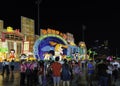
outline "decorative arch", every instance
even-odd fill
[[[67,45],[67,41],[59,35],[53,34],[45,34],[47,35],[40,36],[40,37],[35,43],[33,49],[34,56],[38,59],[44,60],[44,58],[43,54],[46,52],[51,51],[49,50],[54,50],[54,47],[50,45],[49,41],[50,42],[51,41],[66,45]],[[63,53],[66,55],[67,55],[67,49],[64,49]]]

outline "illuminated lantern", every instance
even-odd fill
[[[60,32],[58,31],[56,31],[57,36]]]
[[[51,32],[51,29],[49,29],[47,30],[48,34],[51,34],[52,30]]]
[[[7,28],[7,32],[14,32],[13,28],[9,26]]]
[[[55,34],[55,30],[52,30],[52,34]]]
[[[47,34],[47,31],[45,30],[41,30],[41,32],[43,35]]]

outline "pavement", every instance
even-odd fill
[[[20,83],[20,72],[18,71],[14,71],[13,75],[12,73],[8,76],[5,75],[7,74],[1,75],[0,76],[0,86],[20,86],[19,81]],[[84,76],[82,73],[82,78],[81,77],[77,85],[75,85],[77,84],[71,81],[71,86],[87,86],[86,83],[87,83],[85,79],[85,77],[83,77]],[[45,82],[47,83],[46,86],[53,86],[53,84],[49,84],[49,82]],[[37,86],[39,86],[38,84]]]
[[[19,63],[17,61],[15,64],[15,69],[13,75],[11,72],[9,76],[6,76],[6,74],[2,75],[1,76],[2,70],[2,63],[0,61],[0,86],[21,86],[19,84],[20,78],[19,67]]]
[[[11,72],[9,76],[6,76],[6,74],[2,75],[0,75],[0,86],[20,86],[19,81],[20,83],[20,72],[18,71],[14,71],[13,75]],[[81,76],[82,77],[78,79],[81,79],[77,81],[79,81],[77,84],[72,81],[70,82],[71,86],[87,86],[86,82],[87,84],[86,80],[85,73],[84,71]],[[53,86],[53,84],[49,84],[49,80],[47,83],[46,81],[46,86]],[[0,70],[0,72],[1,72],[1,71]],[[39,86],[39,85],[38,84],[38,86]]]
[[[20,76],[19,67],[17,63],[17,67],[16,65],[15,70],[13,74],[11,72],[9,76],[6,76],[6,74],[2,75],[0,75],[0,86],[20,86],[19,81],[20,83]],[[89,86],[87,85],[86,74],[86,69],[83,69],[82,72],[82,74],[81,74],[79,79],[77,83],[73,82],[73,79],[70,83],[70,86]],[[111,85],[114,86],[120,86],[120,78],[118,78],[117,83],[116,81],[115,85]],[[46,84],[46,86],[53,86],[53,84],[49,84],[49,81],[47,81]],[[92,86],[98,86],[97,83],[97,82],[95,79],[93,83],[95,84]],[[1,72],[1,63],[0,65],[0,74]]]
[[[20,86],[19,83],[20,78],[20,74],[17,70],[17,72],[13,72],[15,73],[8,75],[10,76],[6,76],[6,74],[2,75],[0,75],[0,86]]]

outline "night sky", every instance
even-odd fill
[[[74,34],[75,39],[75,43],[78,44],[79,41],[82,41],[82,33],[83,25],[85,26],[84,35],[84,39],[88,47],[92,46],[94,45],[94,41],[97,40],[101,41],[108,40],[111,50],[115,53],[116,48],[119,54],[120,47],[119,34],[120,34],[118,30],[120,29],[120,10],[119,3],[114,1],[106,1],[105,3],[105,0],[101,1],[101,0],[98,1],[98,0],[73,0],[42,0],[39,6],[39,16],[40,28],[49,28],[47,27],[54,29],[59,30],[64,33],[69,32],[73,34]],[[14,28],[20,28],[20,17],[23,16],[34,19],[35,21],[36,34],[39,34],[37,33],[38,19],[38,8],[36,2],[38,0],[17,0],[13,1],[9,0],[3,0],[5,1],[0,1],[0,19],[3,20],[4,20],[4,27],[11,26]]]

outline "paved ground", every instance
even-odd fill
[[[18,68],[20,67],[16,66],[14,73],[9,75],[10,76],[6,76],[6,73],[3,77],[3,75],[0,75],[0,86],[21,86],[19,84],[20,78],[20,74],[18,70]],[[87,86],[86,76],[86,72],[85,68],[82,72],[80,79],[78,81],[78,85],[75,85],[77,84],[72,81],[71,82],[71,86]],[[120,77],[117,81],[116,85],[111,85],[114,86],[120,86]],[[94,85],[92,86],[98,86],[96,81],[94,81]],[[47,86],[54,86],[52,85],[47,82],[48,83]],[[0,74],[1,72],[1,64],[0,66]]]
[[[14,74],[10,74],[9,76],[6,76],[6,74],[3,76],[4,75],[0,75],[0,86],[19,86],[19,79],[20,81],[19,77],[19,75],[20,77],[19,72],[14,72]]]
[[[6,74],[3,75],[5,76],[1,75],[0,76],[0,86],[20,86],[19,83],[20,78],[20,74],[19,71],[15,71],[14,73],[9,75],[10,76],[6,76]],[[75,85],[77,84],[71,81],[71,86],[87,86],[86,83],[87,83],[85,77],[83,77],[84,75],[83,73],[82,78],[81,77],[78,83],[78,85]],[[52,84],[50,85],[48,82],[47,86],[54,86]]]
[[[19,83],[20,78],[20,74],[19,71],[15,71],[14,73],[9,75],[10,76],[6,76],[6,74],[3,75],[5,76],[1,75],[0,76],[0,86],[20,86]],[[71,86],[87,86],[87,83],[85,75],[85,70],[84,70],[81,76],[80,80],[78,80],[78,84],[73,82],[72,80],[71,82]],[[53,86],[51,83],[50,85],[47,81],[47,86]],[[38,84],[38,86],[39,86],[39,85]],[[97,86],[97,85],[96,84],[96,86]]]
[[[1,75],[0,76],[0,86],[19,86],[19,82],[20,78],[19,80],[20,75],[18,71],[19,69],[19,63],[16,62],[15,68],[15,72],[14,73],[9,75],[10,76],[6,76],[6,74],[3,75],[5,76]],[[2,63],[0,61],[0,75],[2,70],[2,64],[1,66]]]

